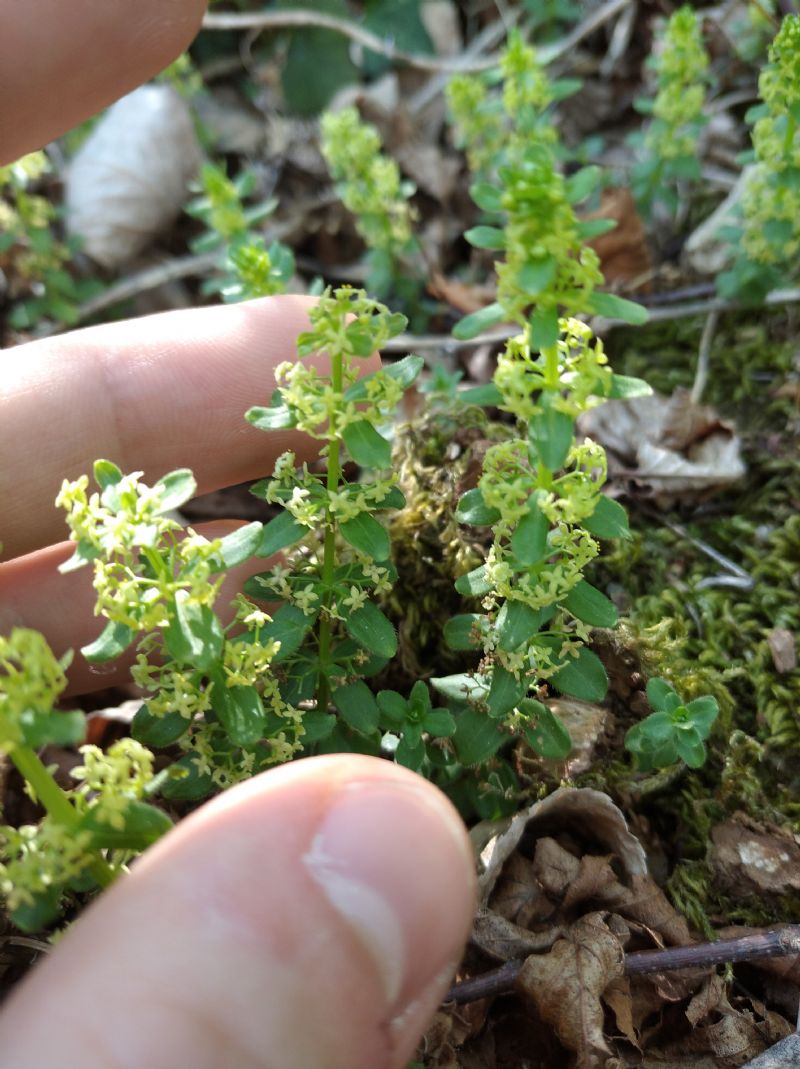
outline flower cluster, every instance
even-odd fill
[[[34,630],[15,627],[8,637],[0,635],[0,751],[8,753],[26,741],[24,720],[32,714],[48,715],[66,686],[65,671],[71,659],[70,653],[57,660],[42,634]]]
[[[81,784],[74,795],[83,799],[93,809],[98,819],[117,830],[124,830],[126,821],[125,812],[131,800],[144,798],[154,775],[154,757],[150,750],[132,738],[125,737],[112,744],[106,752],[93,745],[86,745],[79,748],[84,763],[71,770],[71,776]]]
[[[90,835],[88,831],[76,832],[50,817],[45,817],[37,824],[17,827],[0,826],[0,850],[4,859],[0,864],[0,891],[5,901],[7,909],[13,913],[22,907],[34,907],[39,897],[58,894],[60,888],[83,874],[89,862]]]

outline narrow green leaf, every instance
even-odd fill
[[[612,374],[611,389],[607,396],[611,399],[628,399],[652,395],[652,389],[646,381],[636,377],[620,375],[616,373]]]
[[[618,226],[617,221],[612,219],[592,219],[579,221],[576,227],[576,236],[582,241],[589,241],[614,229]]]
[[[492,670],[491,685],[486,699],[490,715],[495,718],[501,718],[510,711],[515,708],[528,691],[528,682],[524,679],[520,679],[506,669],[502,665],[496,664]]]
[[[601,701],[605,697],[608,687],[608,679],[604,666],[598,657],[589,649],[582,647],[575,658],[571,658],[551,677],[550,682],[561,694],[591,702]]]
[[[498,303],[493,303],[461,319],[452,330],[453,337],[459,340],[470,340],[491,327],[503,321],[505,313],[503,307]]]
[[[346,630],[364,649],[379,656],[392,658],[397,650],[397,639],[394,627],[378,607],[371,602],[367,602],[362,608],[350,614],[345,621]]]
[[[529,440],[538,457],[550,471],[558,471],[563,467],[574,441],[574,420],[567,414],[558,410],[549,403],[549,397],[544,396],[541,403],[541,411],[533,415],[529,422]]]
[[[435,677],[430,679],[430,684],[436,691],[452,701],[459,703],[482,701],[488,692],[489,686],[485,677],[475,674],[460,673],[444,677]]]
[[[471,387],[459,392],[457,396],[460,402],[482,406],[497,406],[502,402],[503,398],[502,394],[498,387],[493,383],[489,383],[479,386]]]
[[[378,692],[376,699],[378,707],[386,719],[390,727],[395,728],[401,727],[405,721],[407,713],[407,702],[398,692],[391,690],[383,690]]]
[[[482,636],[485,632],[488,621],[486,615],[475,613],[467,613],[454,616],[447,620],[444,627],[444,634],[445,642],[451,650],[474,650],[480,647]]]
[[[80,540],[76,543],[74,553],[65,561],[58,566],[58,573],[65,574],[82,567],[96,559],[100,556],[100,550],[91,545],[87,540]]]
[[[356,463],[363,467],[378,468],[388,468],[391,464],[391,444],[381,436],[371,423],[366,420],[359,420],[354,423],[348,424],[342,432],[342,438],[351,457]]]
[[[594,536],[605,539],[616,538],[630,539],[630,533],[627,514],[623,506],[616,501],[602,494],[593,513],[583,521],[583,526]]]
[[[174,711],[158,717],[151,714],[146,704],[142,704],[136,713],[131,724],[131,735],[135,740],[152,749],[160,749],[171,745],[184,735],[191,725],[191,720]]]
[[[502,204],[503,196],[503,190],[485,182],[479,182],[472,184],[469,191],[472,199],[481,210],[491,213],[500,212],[503,210]]]
[[[304,537],[309,533],[309,528],[297,522],[289,512],[283,511],[272,519],[263,527],[259,544],[255,555],[261,557],[270,557],[282,549],[294,544]]]
[[[224,638],[221,623],[210,607],[186,600],[178,600],[173,603],[174,607],[168,627],[163,632],[167,649],[173,659],[180,664],[188,664],[200,670],[205,670],[220,657]]]
[[[266,716],[261,697],[254,686],[226,686],[224,674],[219,668],[209,673],[213,686],[211,692],[212,707],[232,742],[237,745],[252,745],[263,738],[266,720]]]
[[[258,429],[266,431],[293,428],[296,424],[296,417],[285,403],[280,402],[269,407],[253,406],[245,413],[245,419]]]
[[[398,487],[393,486],[381,500],[374,505],[375,509],[402,509],[406,503],[406,499]]]
[[[340,525],[340,531],[344,539],[357,550],[376,561],[380,562],[385,560],[389,557],[391,549],[389,534],[381,524],[367,512],[363,512]]]
[[[401,738],[395,752],[394,756],[397,763],[418,773],[421,769],[425,758],[426,751],[424,742],[421,737],[412,741],[410,737],[411,732],[406,732]]]
[[[335,689],[332,694],[332,701],[348,725],[363,735],[371,735],[377,730],[380,719],[380,711],[373,694],[363,681],[358,681]]]
[[[167,474],[155,483],[153,489],[158,494],[159,500],[158,512],[162,513],[178,508],[187,501],[195,494],[197,486],[193,473],[188,469],[178,469]]]
[[[706,749],[702,738],[696,728],[684,728],[675,735],[674,744],[679,756],[689,768],[700,768],[706,761]]]
[[[459,761],[466,766],[479,765],[489,760],[505,742],[509,741],[509,736],[501,730],[498,722],[479,710],[466,708],[457,716],[456,729],[453,739]]]
[[[530,498],[528,502],[528,511],[519,522],[511,539],[511,548],[515,559],[520,565],[529,566],[539,562],[547,554],[547,538],[550,526],[547,517],[542,513],[538,503],[545,492],[538,489]]]
[[[531,337],[532,348],[539,350],[552,347],[557,344],[559,337],[558,313],[555,307],[548,308],[537,308],[530,317]]]
[[[519,600],[507,600],[499,612],[495,625],[499,648],[506,652],[513,652],[524,642],[530,640],[538,631],[544,621],[544,609],[536,610]]]
[[[109,621],[97,639],[82,648],[81,651],[86,660],[93,663],[102,663],[118,657],[133,641],[135,637],[135,632],[125,625]]]
[[[530,298],[535,298],[550,285],[556,275],[557,265],[554,257],[548,256],[543,258],[526,262],[520,269],[517,275],[518,284]]]
[[[218,553],[219,566],[214,568],[214,571],[228,570],[242,563],[256,554],[262,539],[263,526],[258,520],[238,528],[222,538]]]
[[[505,249],[505,233],[502,228],[480,225],[470,228],[464,232],[464,237],[471,246],[481,249],[500,250]]]
[[[531,721],[523,731],[524,737],[533,750],[548,760],[564,760],[572,750],[572,742],[569,733],[561,720],[545,705],[535,699],[527,699],[519,704],[519,712]]]
[[[465,492],[459,500],[455,515],[458,522],[478,526],[487,526],[496,522],[500,517],[500,513],[496,508],[486,505],[479,486]]]
[[[601,592],[584,580],[580,580],[570,592],[562,603],[576,618],[593,627],[611,628],[617,625],[618,618],[618,612],[614,603]]]
[[[598,186],[602,177],[602,169],[594,164],[582,168],[570,176],[565,182],[567,198],[571,204],[578,204],[587,198]]]
[[[633,325],[643,325],[649,318],[647,309],[638,303],[625,299],[613,294],[595,291],[590,298],[589,307],[591,311],[606,317],[618,319]]]
[[[122,479],[123,474],[120,468],[112,462],[107,460],[100,459],[94,462],[93,470],[94,478],[101,490],[105,490],[108,486],[115,485]]]
[[[674,705],[674,700],[677,696],[676,691],[666,680],[656,677],[649,679],[646,688],[647,699],[654,710],[662,710],[666,708],[668,704]]]
[[[344,394],[344,400],[356,402],[366,400],[368,396],[367,384],[378,374],[387,375],[400,384],[405,391],[415,380],[424,366],[424,359],[420,356],[411,354],[396,362],[382,367],[380,372],[372,372],[360,378],[347,389]]]
[[[271,620],[263,629],[263,633],[266,637],[280,642],[280,648],[273,659],[273,663],[280,663],[288,659],[298,650],[314,623],[316,615],[307,615],[297,606],[289,604],[283,604],[273,615]]]
[[[492,585],[486,580],[486,565],[480,565],[479,567],[459,577],[454,584],[456,591],[462,595],[478,597],[488,592],[492,589]]]
[[[79,827],[79,831],[88,832],[90,836],[90,846],[96,849],[121,849],[143,851],[173,828],[173,823],[166,813],[152,805],[137,799],[130,799],[120,813],[124,820],[124,827],[120,828],[114,827],[101,817],[102,810],[96,806],[89,809],[82,819]]]

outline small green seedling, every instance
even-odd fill
[[[684,704],[672,686],[663,679],[653,678],[648,682],[646,693],[654,712],[627,731],[624,745],[634,755],[637,766],[644,771],[663,768],[682,760],[689,768],[699,768],[704,764],[707,756],[705,741],[710,733],[719,711],[716,699],[708,694]]]

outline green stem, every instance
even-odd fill
[[[317,708],[327,712],[330,699],[330,689],[327,672],[332,639],[332,623],[329,611],[333,597],[332,587],[336,561],[336,526],[334,517],[329,513],[325,531],[323,550],[322,580],[325,593],[321,611],[318,636],[320,669],[318,687]],[[326,487],[329,493],[334,493],[338,490],[341,477],[340,441],[334,437],[335,429],[333,413],[329,419],[329,439]],[[343,359],[341,350],[331,354],[331,385],[336,394],[343,394]]]
[[[76,829],[80,823],[81,818],[66,794],[58,785],[52,775],[35,752],[28,747],[20,746],[11,750],[9,756],[20,773],[32,788],[37,798],[50,816],[58,823],[69,829]],[[117,875],[104,858],[97,856],[88,865],[90,871],[100,886],[105,887],[111,884]]]

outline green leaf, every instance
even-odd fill
[[[96,849],[120,849],[143,851],[174,827],[172,820],[161,810],[152,805],[137,799],[130,799],[120,813],[125,822],[122,828],[114,827],[101,817],[102,811],[97,805],[90,808],[80,822],[79,829],[90,834],[90,846]]]
[[[464,237],[471,246],[481,249],[500,250],[505,249],[505,233],[502,228],[480,225],[464,231]]]
[[[641,325],[647,322],[649,315],[645,307],[635,302],[625,299],[613,294],[596,291],[592,295],[589,302],[589,310],[609,318],[618,319],[633,325]]]
[[[458,522],[478,526],[488,526],[494,524],[500,517],[500,512],[496,508],[488,506],[484,500],[482,492],[478,486],[465,492],[459,500],[455,515]]]
[[[193,473],[188,469],[178,469],[169,473],[155,483],[153,491],[157,493],[159,500],[158,512],[162,513],[178,508],[187,501],[195,494],[197,486]]]
[[[614,603],[601,592],[584,580],[580,580],[570,592],[562,603],[576,618],[593,627],[613,628],[618,623],[618,612]]]
[[[456,723],[453,717],[447,710],[441,709],[436,709],[427,713],[422,724],[423,730],[433,737],[443,738],[450,737],[455,733],[456,727]]]
[[[539,499],[546,493],[538,489],[529,499],[527,513],[521,518],[511,539],[511,548],[515,559],[520,565],[530,566],[542,560],[547,552],[547,538],[549,530],[549,521],[539,508]]]
[[[618,224],[616,220],[610,219],[591,219],[578,222],[576,228],[576,236],[583,242],[589,241],[610,231],[616,228]]]
[[[135,715],[131,724],[131,734],[134,739],[149,748],[160,749],[171,745],[184,735],[191,725],[191,720],[177,712],[172,712],[157,717],[151,714],[146,703],[141,705]]]
[[[530,318],[531,342],[533,349],[542,350],[556,345],[559,338],[559,332],[558,313],[555,307],[536,308]]]
[[[359,73],[351,58],[351,46],[349,41],[341,35],[327,29],[310,26],[292,32],[289,47],[281,67],[281,87],[290,112],[304,116],[316,115],[323,110],[338,90],[359,80]],[[314,10],[344,18],[349,16],[349,8],[344,0],[316,0]],[[281,0],[283,8],[304,7],[305,3],[295,0]]]
[[[605,697],[608,687],[608,679],[604,666],[598,657],[589,649],[581,647],[576,657],[572,658],[549,679],[552,684],[561,694],[591,702],[599,702]]]
[[[496,664],[492,670],[491,685],[486,699],[490,715],[495,718],[501,718],[511,710],[515,708],[527,692],[529,688],[528,683],[525,679],[520,679],[506,669],[502,665]]]
[[[452,330],[453,337],[459,340],[471,340],[489,328],[503,321],[505,313],[501,304],[495,302],[461,319]]]
[[[91,663],[102,663],[116,658],[128,648],[135,638],[135,631],[123,624],[109,621],[99,636],[91,643],[81,648],[82,655]]]
[[[503,208],[502,202],[503,198],[503,190],[485,182],[479,182],[472,184],[469,191],[472,199],[481,210],[491,213],[501,212]]]
[[[646,688],[646,694],[651,707],[655,710],[661,710],[666,708],[668,704],[672,705],[677,695],[675,690],[665,679],[654,677],[648,681]]]
[[[696,698],[686,705],[686,709],[694,726],[702,738],[707,738],[719,713],[718,703],[713,696],[707,695]]]
[[[301,609],[294,605],[284,604],[274,613],[270,622],[264,626],[262,633],[267,637],[280,642],[280,648],[273,658],[273,663],[280,663],[288,658],[298,650],[313,625],[317,614],[307,616]]]
[[[326,713],[321,710],[310,710],[303,713],[302,722],[304,733],[301,740],[304,748],[328,738],[336,726],[336,717],[332,714]]]
[[[168,627],[163,632],[167,649],[173,659],[180,664],[188,664],[200,670],[205,670],[221,656],[224,637],[221,624],[211,608],[188,600],[176,600]]]
[[[215,567],[213,571],[227,570],[240,564],[256,554],[262,539],[263,526],[258,520],[238,528],[222,538],[217,557],[220,565]]]
[[[105,490],[109,486],[115,485],[122,479],[123,474],[120,468],[112,462],[107,460],[100,459],[94,462],[93,470],[94,478],[101,490]]]
[[[538,631],[544,620],[544,610],[540,609],[536,610],[523,602],[515,600],[506,600],[499,613],[495,624],[498,648],[506,652],[513,652],[524,642],[530,640]]]
[[[404,724],[408,710],[406,701],[398,692],[391,690],[383,690],[378,692],[376,699],[378,707],[392,728],[399,728]]]
[[[426,750],[425,745],[420,737],[413,746],[408,736],[405,733],[401,738],[394,754],[395,760],[399,764],[414,771],[418,772],[422,767],[425,757]]]
[[[346,630],[364,649],[379,656],[392,658],[397,650],[397,639],[394,627],[377,606],[371,602],[367,602],[362,608],[350,614],[345,621]]]
[[[468,701],[481,701],[486,697],[489,688],[486,677],[461,673],[443,677],[435,677],[430,679],[431,686],[439,693],[451,700],[460,703],[464,703]]]
[[[332,701],[347,724],[362,735],[371,735],[377,730],[380,719],[380,711],[374,695],[366,684],[362,680],[335,689],[332,694]]]
[[[550,471],[557,471],[563,467],[570,449],[574,443],[575,426],[573,418],[552,406],[549,395],[543,395],[541,402],[541,411],[533,415],[529,422],[529,439],[538,457]]]
[[[367,400],[368,396],[367,384],[379,374],[388,376],[400,384],[404,390],[413,384],[424,365],[424,359],[416,355],[409,355],[394,363],[386,365],[378,372],[372,372],[360,378],[347,389],[344,394],[344,400],[357,402]]]
[[[590,165],[582,168],[570,176],[565,183],[567,198],[571,204],[578,204],[587,198],[598,186],[601,180],[603,172],[599,166]]]
[[[706,759],[706,749],[700,733],[693,727],[686,726],[677,732],[674,739],[674,744],[678,755],[689,768],[701,768]]]
[[[458,716],[456,722],[456,730],[453,737],[456,753],[460,762],[466,766],[479,765],[489,760],[505,742],[509,741],[509,736],[501,730],[498,722],[479,710],[466,708]]]
[[[613,373],[611,383],[611,389],[607,396],[611,399],[628,399],[652,395],[652,389],[646,381],[636,377],[621,375]]]
[[[232,742],[241,746],[252,745],[264,737],[266,715],[261,698],[256,688],[252,686],[226,686],[225,677],[221,669],[217,668],[210,672],[209,676],[213,683],[211,694],[212,707]]]
[[[483,385],[468,388],[458,393],[458,400],[463,403],[484,406],[497,406],[502,402],[503,398],[502,394],[498,387],[493,383],[487,383]]]
[[[282,549],[294,544],[304,537],[309,533],[309,528],[297,522],[289,512],[283,511],[268,522],[262,529],[260,541],[255,554],[260,557],[270,557]]]
[[[480,565],[479,567],[459,577],[456,581],[454,585],[457,592],[463,595],[476,597],[481,596],[492,589],[492,585],[486,580],[486,565]]]
[[[488,620],[487,615],[475,613],[467,613],[455,615],[446,621],[444,628],[444,638],[448,647],[453,650],[475,650],[481,646],[481,636],[485,633]]]
[[[627,514],[623,506],[616,501],[602,494],[593,513],[583,521],[583,525],[593,536],[606,539],[617,538],[630,539],[630,533]]]
[[[519,712],[533,722],[523,729],[523,736],[534,751],[549,760],[564,760],[572,750],[572,741],[568,731],[562,721],[545,705],[535,699],[527,699],[519,704]]]
[[[291,428],[296,426],[296,418],[287,405],[281,401],[269,407],[253,406],[245,412],[245,419],[258,429],[268,431]]]
[[[518,284],[530,298],[536,297],[550,285],[556,275],[557,265],[555,258],[551,256],[526,262],[520,269],[517,275]]]
[[[349,324],[345,330],[345,340],[348,347],[354,355],[363,358],[367,358],[375,351],[374,336],[372,332],[355,321]]]
[[[58,573],[65,574],[82,567],[96,559],[100,556],[101,551],[93,546],[87,540],[80,540],[76,543],[74,553],[65,561],[58,566]]]
[[[401,509],[405,507],[406,499],[398,487],[393,486],[381,500],[374,505],[374,509]]]
[[[389,534],[377,520],[365,511],[351,519],[340,524],[340,531],[344,539],[358,551],[378,562],[388,559],[391,549]]]
[[[207,797],[214,791],[215,785],[209,773],[200,773],[196,758],[190,754],[185,754],[169,767],[170,778],[166,780],[160,794],[168,801],[198,801]]]
[[[388,468],[391,464],[391,445],[386,439],[382,437],[370,422],[366,420],[359,420],[354,423],[348,424],[342,432],[342,438],[351,457],[356,463],[363,467],[378,468]]]
[[[19,723],[21,728],[25,745],[34,749],[47,745],[72,746],[82,742],[86,736],[86,717],[81,711],[59,712],[54,710],[46,713],[28,709],[20,717]]]
[[[47,926],[58,916],[61,898],[63,891],[63,885],[57,884],[33,895],[33,899],[20,905],[9,914],[14,925],[22,931],[30,933],[35,932]]]

